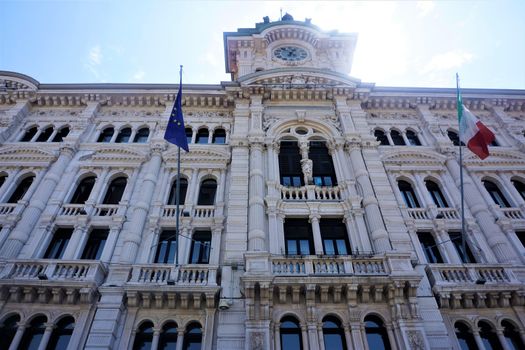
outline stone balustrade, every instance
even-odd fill
[[[60,209],[58,215],[63,216],[69,216],[86,215],[86,212],[84,208],[84,204],[63,204]]]
[[[430,220],[431,218],[426,208],[407,208],[407,210],[409,217],[415,220]]]
[[[512,220],[524,220],[525,218],[520,208],[500,208],[500,209],[505,217]]]
[[[437,218],[440,218],[448,220],[460,220],[460,216],[457,209],[453,208],[437,208]]]
[[[341,188],[338,186],[329,187],[325,186],[321,187],[312,185],[297,187],[288,187],[280,185],[277,185],[277,189],[280,193],[281,199],[285,200],[294,201],[294,200],[301,201],[311,200],[320,201],[341,201],[342,199]]]
[[[92,216],[111,216],[116,215],[119,209],[119,205],[101,204],[97,204],[99,205],[95,205]]]
[[[8,215],[14,213],[17,206],[17,204],[15,203],[1,203],[0,206],[0,215]]]
[[[93,261],[81,260],[69,261],[41,259],[33,260],[16,260],[6,262],[0,274],[0,279],[25,280],[39,280],[62,281],[72,281],[93,282],[99,285],[104,281],[107,272],[101,261]]]
[[[180,213],[179,214],[180,217],[184,216],[184,213],[191,213],[192,218],[197,218],[202,219],[215,217],[216,211],[216,207],[213,205],[198,205],[193,207],[193,209],[189,208],[185,206],[181,205],[179,208]],[[164,205],[162,212],[162,216],[165,218],[176,218],[176,205]]]
[[[416,220],[430,220],[435,219],[456,220],[460,220],[460,214],[456,208],[439,208],[433,207],[431,208],[406,208],[406,213],[407,213],[406,217]]]
[[[217,274],[217,266],[203,265],[193,265],[177,266],[170,264],[144,264],[140,265],[133,265],[130,277],[127,283],[137,285],[153,284],[166,285],[170,284],[179,285],[201,285],[216,286],[217,282],[216,278]]]
[[[431,264],[426,267],[426,270],[432,285],[443,286],[449,286],[471,284],[493,284],[498,285],[514,283],[519,283],[509,265],[502,265],[470,264],[455,265],[447,264]]]
[[[272,257],[271,260],[272,273],[276,275],[385,275],[389,273],[384,258],[358,258],[350,256],[326,257],[309,256],[305,257]]]

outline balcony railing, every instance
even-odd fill
[[[86,215],[86,212],[84,208],[84,204],[63,204],[59,211],[58,215],[65,216],[69,216]]]
[[[16,203],[1,203],[0,206],[0,215],[8,215],[14,212],[17,205]]]
[[[327,187],[322,187],[311,185],[304,186],[300,187],[288,187],[280,185],[276,185],[280,194],[281,199],[291,201],[303,201],[307,200],[326,201],[340,201],[342,197],[341,193],[341,189],[339,186]]]
[[[215,215],[215,205],[200,205],[196,206],[192,209],[187,207],[183,205],[180,205],[179,210],[180,211],[179,216],[188,216],[190,212],[193,218],[213,218]],[[176,218],[176,205],[165,205],[162,210],[162,216],[165,218]]]
[[[518,281],[514,275],[511,268],[507,266],[497,265],[490,265],[468,264],[459,265],[443,264],[431,264],[426,267],[426,270],[432,285],[442,286],[450,286],[470,284],[485,284],[500,285],[514,283],[518,283]]]
[[[93,212],[93,216],[112,216],[117,214],[119,207],[119,205],[115,204],[114,205],[108,204],[97,204],[99,205],[95,205]]]
[[[460,218],[458,211],[454,208],[437,208],[437,218],[439,218],[451,220],[459,220]]]
[[[454,208],[437,208],[434,206],[427,208],[407,208],[408,217],[415,220],[425,220],[440,219],[455,220],[459,220],[460,218],[458,211]]]
[[[408,212],[410,218],[417,220],[430,220],[431,218],[426,208],[407,208],[407,212]]]
[[[145,264],[141,265],[133,265],[128,284],[153,284],[166,285],[170,284],[179,285],[203,285],[216,286],[217,266],[203,265],[188,265],[176,267],[176,266],[169,264]]]
[[[525,219],[525,218],[520,208],[500,208],[506,218],[513,220],[521,220]]]
[[[307,257],[271,257],[272,272],[276,275],[343,275],[386,275],[388,272],[387,267],[383,258],[357,258],[349,256],[330,257],[305,256]]]
[[[94,282],[98,285],[102,283],[106,275],[106,270],[100,261],[72,261],[54,260],[40,259],[38,260],[22,260],[8,261],[5,265],[0,275],[2,279],[29,280],[75,281]]]

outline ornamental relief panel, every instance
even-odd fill
[[[115,117],[139,117],[143,118],[160,117],[164,113],[165,109],[154,108],[137,110],[137,109],[113,108],[101,108],[101,110],[95,115],[99,118],[112,118],[113,121]]]

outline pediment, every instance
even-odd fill
[[[525,157],[519,152],[491,147],[489,151],[490,151],[490,155],[486,159],[482,160],[476,155],[469,151],[465,152],[464,159],[465,164],[474,166],[479,165],[488,166],[486,165],[503,166],[518,166],[522,167],[525,166]]]
[[[0,164],[18,164],[23,163],[27,165],[27,163],[42,165],[44,164],[46,165],[54,161],[57,157],[54,152],[45,150],[40,148],[32,147],[23,147],[25,148],[17,147],[11,147],[0,150]]]
[[[185,165],[190,164],[194,166],[215,167],[222,167],[228,164],[230,160],[230,155],[226,147],[228,146],[190,145],[190,152],[181,151],[181,162]],[[171,167],[176,166],[177,160],[177,150],[173,149],[166,152],[163,156],[163,158],[167,166]]]
[[[405,165],[430,166],[443,166],[447,159],[445,156],[439,154],[432,151],[420,150],[397,150],[395,151],[391,151],[383,154],[383,160],[386,165],[394,166],[395,165]]]
[[[107,147],[105,148],[97,149],[94,154],[86,158],[92,163],[104,163],[111,164],[114,166],[136,166],[146,160],[147,156],[146,154],[132,150],[127,147]]]
[[[0,90],[4,88],[9,91],[20,90],[28,90],[33,91],[38,89],[39,82],[34,79],[30,77],[20,73],[4,71],[0,71]]]
[[[238,80],[241,86],[262,86],[279,89],[279,88],[286,89],[294,88],[299,89],[332,88],[336,87],[351,88],[356,88],[361,81],[346,75],[331,71],[306,67],[294,67],[292,68],[281,68],[268,70],[245,75]]]

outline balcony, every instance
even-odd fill
[[[85,215],[90,215],[94,217],[110,217],[118,214],[124,206],[123,205],[103,204],[90,205],[80,204],[63,204],[58,212],[58,216],[65,216],[67,217]]]
[[[440,208],[434,206],[426,208],[406,208],[406,213],[404,217],[416,220],[431,220],[435,219],[456,220],[460,220],[460,214],[456,208]]]
[[[371,275],[382,276],[387,275],[388,271],[383,258],[354,258],[349,256],[341,257],[323,257],[309,256],[302,258],[295,258],[275,257],[271,259],[272,269],[272,273],[277,276],[292,276],[323,275],[328,276],[332,275],[361,276]]]
[[[195,265],[177,266],[170,264],[147,264],[143,265],[134,265],[127,284],[138,284],[142,285],[146,284],[166,285],[170,284],[174,285],[195,286],[217,286],[217,266],[203,265]]]
[[[73,261],[39,259],[35,260],[20,260],[6,261],[0,273],[0,287],[10,295],[10,299],[31,302],[37,295],[40,302],[48,302],[64,303],[90,302],[96,295],[97,288],[103,283],[107,273],[106,269],[100,261],[77,260]]]
[[[280,185],[276,185],[279,193],[282,200],[291,201],[342,201],[342,190],[340,186],[326,187],[322,187],[311,185],[304,186],[300,187],[288,187]]]
[[[215,215],[215,206],[213,205],[209,206],[205,205],[196,206],[192,209],[180,204],[179,211],[180,211],[179,216],[190,216],[194,218],[213,218]],[[176,205],[164,205],[162,212],[162,218],[176,218]]]
[[[429,278],[434,294],[442,308],[499,307],[508,307],[511,302],[514,305],[523,305],[524,300],[520,292],[521,284],[515,274],[515,269],[509,265],[499,264],[461,264],[457,265],[447,264],[429,264],[426,268],[426,272]]]

